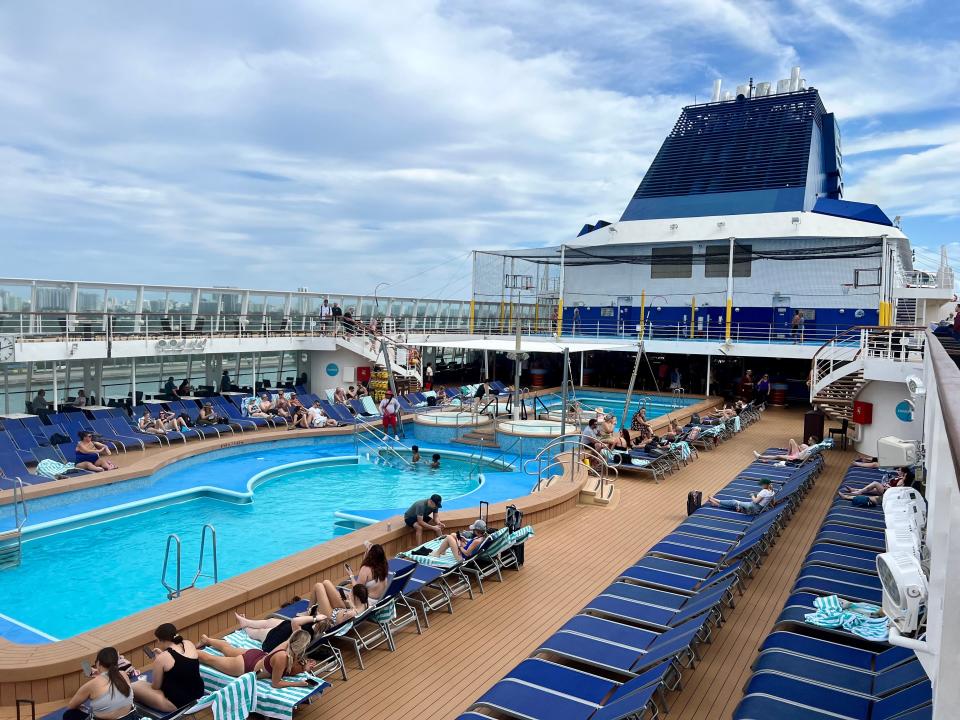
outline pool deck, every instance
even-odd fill
[[[485,582],[486,593],[475,600],[458,600],[453,615],[436,614],[422,637],[408,630],[400,634],[397,653],[379,649],[365,654],[366,670],[360,671],[348,659],[349,682],[337,681],[320,702],[297,713],[298,720],[351,720],[358,716],[371,720],[418,717],[442,720],[455,717],[534,649],[683,519],[688,490],[716,491],[748,464],[751,450],[780,445],[802,431],[803,414],[798,411],[770,409],[763,420],[656,485],[648,480],[619,479],[620,503],[613,509],[582,505],[562,516],[537,525],[535,537],[527,544],[527,563],[519,573],[509,573],[503,584]],[[717,720],[729,718],[739,699],[757,648],[779,612],[820,522],[854,453],[836,450],[826,453],[826,468],[712,644],[704,647],[704,660],[696,669],[684,674],[685,690],[670,695],[671,711],[667,717],[676,720]],[[418,678],[417,683],[405,684],[399,678]]]
[[[527,547],[527,563],[519,573],[509,572],[504,583],[486,582],[486,593],[473,600],[458,599],[453,615],[434,614],[429,628],[420,637],[410,628],[398,634],[395,654],[383,648],[365,653],[366,670],[360,671],[352,658],[348,658],[349,682],[336,680],[320,701],[297,712],[298,720],[351,720],[358,716],[374,720],[402,717],[453,718],[527,655],[684,517],[686,493],[695,488],[709,494],[725,484],[749,462],[751,449],[779,445],[802,430],[803,415],[798,411],[770,409],[759,422],[660,483],[620,478],[620,501],[613,507],[576,505],[536,523],[536,534]],[[729,717],[739,698],[757,647],[772,626],[819,524],[854,453],[835,450],[825,454],[826,468],[711,645],[704,647],[704,660],[696,669],[685,674],[685,689],[671,696],[671,718],[682,720],[716,720]],[[38,706],[38,715],[57,707],[55,702]],[[13,708],[0,708],[0,718],[13,718]]]

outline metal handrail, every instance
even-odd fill
[[[24,485],[21,477],[15,477],[12,489],[15,519],[15,523],[17,531],[21,531],[28,518],[28,512],[24,494]],[[23,518],[19,517],[21,508],[23,513]]]
[[[387,434],[369,423],[354,423],[354,433],[355,451],[359,457],[359,444],[362,443],[378,455],[384,450],[391,453],[407,466],[413,467],[413,463],[397,451],[395,444],[399,444],[405,449],[412,450],[398,441],[389,442]]]
[[[175,534],[171,533],[167,539],[165,550],[164,559],[161,577],[161,583],[167,591],[167,598],[170,600],[180,596],[181,592],[181,542],[179,537]],[[171,542],[175,542],[176,554],[176,583],[175,587],[170,585],[166,579]]]
[[[201,576],[206,577],[212,577],[214,583],[218,583],[218,565],[216,530],[211,524],[205,524],[202,529],[200,548],[200,554],[197,571],[193,579],[187,589],[195,587],[198,580]],[[205,548],[207,533],[208,529],[211,535],[213,572],[212,576],[207,576],[202,574],[205,554]]]

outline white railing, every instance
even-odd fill
[[[813,359],[810,383],[810,394],[811,400],[832,383],[862,369],[865,358],[907,363],[922,363],[925,341],[924,329],[917,327],[852,327],[828,341],[818,350]]]

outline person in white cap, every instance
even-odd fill
[[[458,561],[462,561],[471,557],[479,550],[487,536],[487,527],[483,520],[478,519],[472,523],[464,534],[453,533],[445,537],[431,555],[435,557],[443,555],[448,549]]]

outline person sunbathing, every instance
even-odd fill
[[[879,468],[878,457],[865,456],[861,455],[854,460],[852,464],[854,467],[869,468]]]
[[[180,432],[189,428],[187,421],[183,416],[179,416],[174,412],[167,410],[160,410],[158,417],[158,421],[165,431],[172,432]]]
[[[79,440],[75,448],[75,467],[93,472],[102,472],[108,470],[117,469],[115,465],[106,458],[112,454],[108,447],[102,443],[94,441],[92,433],[82,430],[79,434]]]
[[[155,419],[149,409],[144,409],[143,413],[137,423],[137,427],[140,432],[157,435],[166,435],[166,431],[159,420]]]
[[[209,646],[220,652],[222,657],[201,651],[198,656],[201,663],[233,677],[239,677],[250,672],[255,672],[258,678],[270,678],[272,687],[277,689],[291,687],[311,687],[312,683],[306,680],[287,680],[283,678],[298,675],[312,668],[313,664],[308,661],[305,654],[310,642],[310,634],[302,630],[297,630],[290,637],[285,648],[279,648],[269,652],[259,649],[245,649],[234,647],[224,640],[201,635],[201,646]]]
[[[487,536],[487,528],[484,521],[478,519],[471,524],[465,537],[456,532],[445,537],[437,548],[430,555],[434,557],[439,557],[449,550],[456,559],[461,562],[472,557],[478,552]]]
[[[318,606],[314,604],[309,606],[306,612],[290,618],[271,618],[260,620],[252,620],[239,613],[234,613],[239,626],[251,639],[261,642],[261,649],[267,652],[271,652],[276,649],[286,648],[289,640],[296,631],[305,631],[313,638],[324,633],[330,625],[329,618],[320,616]]]
[[[606,443],[611,450],[628,450],[632,445],[632,438],[629,430],[623,427],[618,434],[613,435],[611,439]]]
[[[319,606],[320,616],[329,618],[331,627],[336,627],[354,618],[367,610],[370,605],[367,586],[361,583],[354,583],[348,592],[343,588],[338,588],[329,579],[316,584],[311,591],[311,603]]]
[[[289,400],[286,396],[284,390],[280,389],[275,403],[275,408],[276,414],[282,417],[286,420],[292,419],[292,412]]]
[[[775,497],[775,493],[771,488],[771,481],[768,479],[761,479],[759,482],[762,488],[755,494],[751,494],[751,501],[729,500],[720,500],[712,496],[706,497],[706,502],[714,507],[729,509],[750,514],[757,514],[763,511]]]
[[[810,444],[798,444],[795,440],[791,438],[788,443],[788,448],[786,454],[762,454],[754,451],[755,458],[761,462],[776,462],[780,461],[787,462],[804,461],[809,455],[810,449],[815,442],[814,438],[810,439],[814,441]]]
[[[272,402],[268,393],[262,393],[259,404],[259,412],[261,416],[266,417],[275,416],[277,412],[273,402]]]
[[[849,486],[840,487],[839,496],[844,499],[850,500],[858,496],[866,496],[881,497],[890,487],[912,486],[915,478],[914,472],[909,467],[899,467],[894,475],[879,482],[874,481],[859,489],[855,489]]]
[[[358,584],[364,585],[367,589],[369,605],[372,605],[384,595],[388,585],[389,565],[382,545],[365,542],[366,552],[362,560],[359,571],[355,576],[349,564],[345,564],[351,585]]]
[[[611,414],[605,414],[598,424],[598,438],[600,442],[609,447],[616,443],[619,437],[615,432],[616,422],[615,417]]]
[[[133,684],[133,694],[138,702],[165,713],[170,713],[185,705],[194,703],[205,694],[204,684],[200,673],[198,651],[194,644],[180,635],[172,623],[163,623],[153,632],[158,644],[153,649],[152,680],[143,679]]]
[[[338,387],[334,392],[334,403],[346,404],[348,398],[342,387]]]
[[[329,418],[323,411],[319,401],[315,401],[307,412],[309,426],[315,428],[331,426],[336,426],[336,421]]]
[[[668,432],[663,435],[663,437],[673,442],[683,440],[685,435],[684,431],[675,419],[670,419],[668,427]]]

